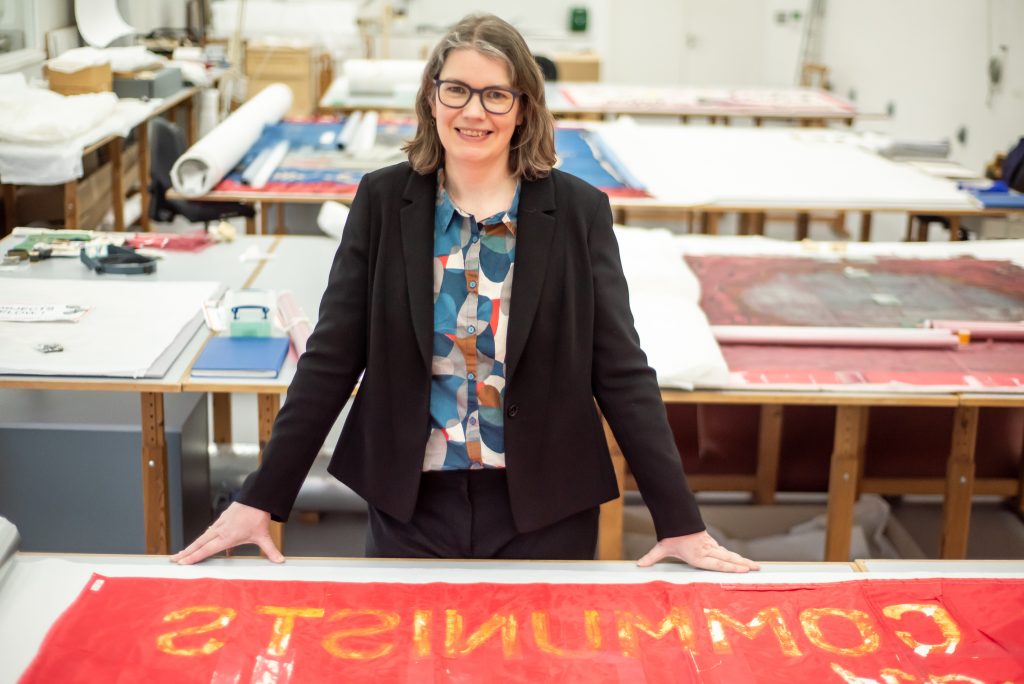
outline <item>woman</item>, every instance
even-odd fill
[[[417,101],[418,133],[405,149],[410,161],[366,175],[359,187],[322,302],[319,320],[273,428],[260,470],[248,479],[240,496],[207,532],[171,560],[187,564],[242,543],[256,543],[273,562],[284,560],[269,538],[269,521],[286,519],[305,476],[328,431],[363,373],[355,400],[328,469],[369,503],[368,556],[404,557],[592,559],[600,504],[619,495],[596,403],[614,431],[652,513],[660,542],[638,562],[645,566],[672,555],[700,568],[744,572],[758,565],[722,548],[707,534],[681,468],[655,378],[637,342],[606,195],[577,179],[554,169],[553,120],[545,107],[542,76],[521,36],[511,25],[491,15],[465,17],[435,48],[425,70]]]

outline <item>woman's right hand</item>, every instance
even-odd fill
[[[270,513],[237,502],[233,502],[213,524],[188,547],[169,558],[172,562],[183,565],[190,565],[201,561],[219,552],[247,543],[256,544],[271,562],[284,563],[284,557],[274,544],[270,536]]]

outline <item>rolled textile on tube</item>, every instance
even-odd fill
[[[291,107],[292,93],[287,84],[275,83],[262,90],[184,153],[175,163],[171,172],[171,180],[176,191],[187,197],[196,197],[206,194],[224,178],[258,139],[265,125],[279,121]]]
[[[271,148],[268,155],[252,177],[250,181],[251,188],[259,189],[264,187],[283,160],[287,154],[289,149],[289,143],[286,141],[280,141]]]
[[[949,330],[955,332],[964,330],[968,331],[972,340],[1015,340],[1024,341],[1024,321],[973,321],[951,320],[932,320],[926,322],[925,327],[928,328]]]
[[[359,156],[368,153],[375,145],[379,115],[377,111],[369,111],[364,114],[350,144],[345,150],[349,152],[354,156]]]
[[[254,177],[270,155],[273,147],[264,147],[258,154],[246,167],[243,171],[241,177],[244,184],[251,184]]]
[[[885,347],[894,348],[955,348],[959,346],[959,338],[951,330],[912,328],[871,328],[792,326],[711,326],[715,338],[719,344],[741,344],[807,346]]]
[[[308,339],[311,333],[311,328],[309,320],[302,308],[298,305],[290,291],[284,291],[279,294],[277,302],[277,311],[281,326],[288,334],[299,357],[305,352]]]
[[[341,149],[345,149],[351,144],[362,119],[362,111],[357,111],[348,115],[343,124],[337,139],[337,147]]]
[[[357,95],[392,95],[400,88],[418,84],[421,79],[426,62],[422,60],[383,60],[349,59],[343,64],[343,73],[347,80],[349,93]]]

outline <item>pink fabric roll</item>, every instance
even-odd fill
[[[909,328],[863,328],[841,327],[785,326],[712,326],[713,333],[719,344],[743,344],[776,345],[867,347],[910,348],[956,348],[960,343],[954,331],[939,329]]]
[[[955,333],[962,330],[967,330],[970,334],[971,340],[995,340],[1024,341],[1024,322],[941,320],[934,320],[926,322],[926,327],[950,330]]]
[[[311,332],[310,322],[302,308],[296,302],[291,292],[285,291],[278,296],[277,309],[282,328],[288,333],[297,356],[301,356],[306,349],[306,345]]]

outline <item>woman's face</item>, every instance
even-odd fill
[[[507,165],[510,143],[513,132],[522,119],[520,98],[516,97],[511,109],[507,114],[494,114],[483,108],[480,96],[474,93],[464,107],[454,108],[441,103],[436,87],[430,103],[441,143],[445,150],[446,163],[467,163],[475,166],[490,163]],[[507,64],[497,58],[485,55],[473,49],[463,48],[450,51],[439,76],[440,80],[457,82],[470,88],[479,89],[492,87],[513,88]]]

